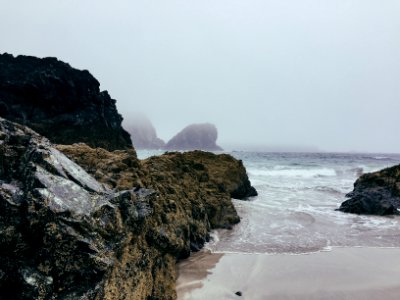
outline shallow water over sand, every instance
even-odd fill
[[[220,230],[213,233],[213,240],[205,246],[213,252],[226,253],[306,253],[324,250],[329,250],[331,246],[394,247],[400,247],[400,217],[359,216],[335,211],[345,199],[345,194],[351,191],[354,182],[362,173],[374,171],[400,163],[400,155],[341,154],[319,153],[263,153],[233,152],[234,156],[243,160],[252,183],[258,191],[260,195],[248,201],[233,200],[242,221],[232,231]]]

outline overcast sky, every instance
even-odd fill
[[[400,0],[328,0],[239,0],[157,0],[127,1],[91,0],[0,0],[0,52],[40,56],[55,56],[80,69],[88,69],[117,102],[120,113],[129,120],[129,112],[143,112],[152,120],[160,137],[167,140],[189,123],[208,122],[215,123],[219,130],[219,145],[251,145],[315,147],[321,150],[334,151],[400,152]]]

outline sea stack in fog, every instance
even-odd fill
[[[168,150],[196,150],[219,151],[223,149],[217,145],[216,142],[218,135],[217,129],[214,124],[206,123],[200,124],[193,124],[186,127],[180,132],[176,135],[166,144],[165,149]]]
[[[133,144],[136,149],[161,149],[165,146],[165,142],[161,139],[157,137],[156,130],[150,120],[145,116],[141,114],[136,113],[134,114],[129,114],[128,117],[124,121],[123,125],[126,130],[131,134],[131,139]]]
[[[338,210],[345,212],[360,214],[387,215],[399,214],[400,202],[400,164],[377,172],[364,174],[354,183],[354,190],[346,195],[349,199],[343,202]]]

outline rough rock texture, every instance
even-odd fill
[[[257,196],[257,192],[254,187],[252,187],[247,175],[245,168],[242,161],[236,159],[230,155],[226,154],[221,154],[217,155],[209,152],[197,151],[193,151],[191,152],[187,152],[183,154],[184,157],[204,166],[207,171],[210,181],[213,186],[217,186],[220,191],[229,193],[232,198],[239,199],[245,199],[253,196]]]
[[[91,174],[99,181],[105,184],[110,188],[120,190],[130,189],[134,187],[145,187],[141,179],[144,178],[144,174],[141,168],[141,164],[137,157],[134,149],[122,150],[117,150],[110,152],[101,148],[92,148],[82,143],[69,145],[56,145],[56,148],[61,151]]]
[[[218,136],[217,129],[214,124],[205,123],[203,124],[193,124],[186,127],[180,132],[176,135],[166,144],[165,149],[170,150],[197,150],[218,151],[223,149],[217,145],[216,142]]]
[[[399,214],[400,204],[400,164],[377,172],[364,174],[355,182],[353,191],[346,195],[349,199],[343,202],[338,210],[345,212],[360,214],[386,215]]]
[[[58,145],[57,148],[92,174],[99,181],[115,189],[131,187],[147,187],[156,190],[160,200],[154,209],[157,217],[155,228],[163,227],[163,230],[170,239],[175,240],[175,245],[177,257],[186,257],[191,250],[199,250],[208,238],[208,231],[213,228],[229,228],[240,220],[231,202],[231,197],[242,199],[258,194],[250,184],[243,164],[229,155],[224,154],[220,155],[198,151],[182,153],[174,152],[152,157],[142,161],[138,161],[135,154],[124,151],[109,152],[102,149],[94,149],[82,144],[76,145]]]
[[[0,119],[0,155],[1,163],[0,178],[0,299],[125,299],[114,278],[122,279],[123,275],[134,280],[137,271],[158,268],[155,261],[150,259],[152,254],[139,249],[135,253],[140,259],[130,261],[131,267],[124,269],[119,268],[124,252],[135,251],[132,241],[139,233],[146,232],[146,219],[152,212],[149,202],[154,201],[155,194],[147,190],[114,192],[99,183],[81,168],[52,146],[47,139],[40,136],[28,128]],[[119,289],[117,296],[112,296],[114,289]]]
[[[53,58],[0,55],[0,115],[31,127],[50,138],[53,142],[72,145],[54,145],[28,127],[0,119],[0,299],[175,299],[175,262],[202,247],[212,228],[229,228],[240,220],[230,198],[245,198],[256,193],[250,185],[242,163],[227,155],[214,155],[198,151],[186,153],[171,153],[139,161],[129,139],[129,134],[121,128],[122,117],[116,111],[115,103],[106,92],[100,92],[98,82],[86,71],[79,71]],[[210,140],[216,141],[216,132]]]
[[[121,126],[122,118],[117,112],[115,100],[111,99],[107,91],[100,92],[99,88],[100,84],[87,70],[82,71],[74,69],[67,64],[54,58],[39,58],[27,56],[19,56],[15,57],[9,54],[1,54],[0,59],[0,116],[27,126],[44,135],[55,143],[68,144],[83,142],[94,147],[100,147],[111,150],[120,149],[126,149],[132,146],[129,135]]]
[[[123,127],[130,133],[133,145],[137,149],[161,149],[165,146],[165,142],[158,137],[155,129],[153,125],[149,119],[143,115],[139,114],[129,114],[129,119],[125,119],[123,123]]]
[[[217,184],[210,167],[212,158],[204,158],[204,153],[199,151],[185,154],[171,153],[139,162],[133,149],[109,152],[103,149],[93,149],[84,144],[59,145],[56,150],[48,140],[25,127],[0,118],[0,299],[175,299],[175,263],[177,259],[187,257],[191,250],[198,250],[209,237],[209,230],[213,228],[228,228],[240,220],[230,200],[231,184]],[[240,165],[234,166],[226,159],[225,168],[233,169]],[[82,167],[68,159],[62,152],[79,163]],[[222,161],[218,168],[224,168]],[[211,156],[217,161],[219,156]]]

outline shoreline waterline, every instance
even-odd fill
[[[301,254],[275,254],[213,253],[208,250],[203,250],[195,254],[187,260],[178,263],[177,291],[179,300],[222,299],[356,299],[397,299],[400,294],[400,283],[397,279],[400,275],[400,264],[393,263],[400,257],[400,248],[358,247],[332,247],[331,251],[323,251]],[[239,298],[235,293],[239,291],[243,295]]]

